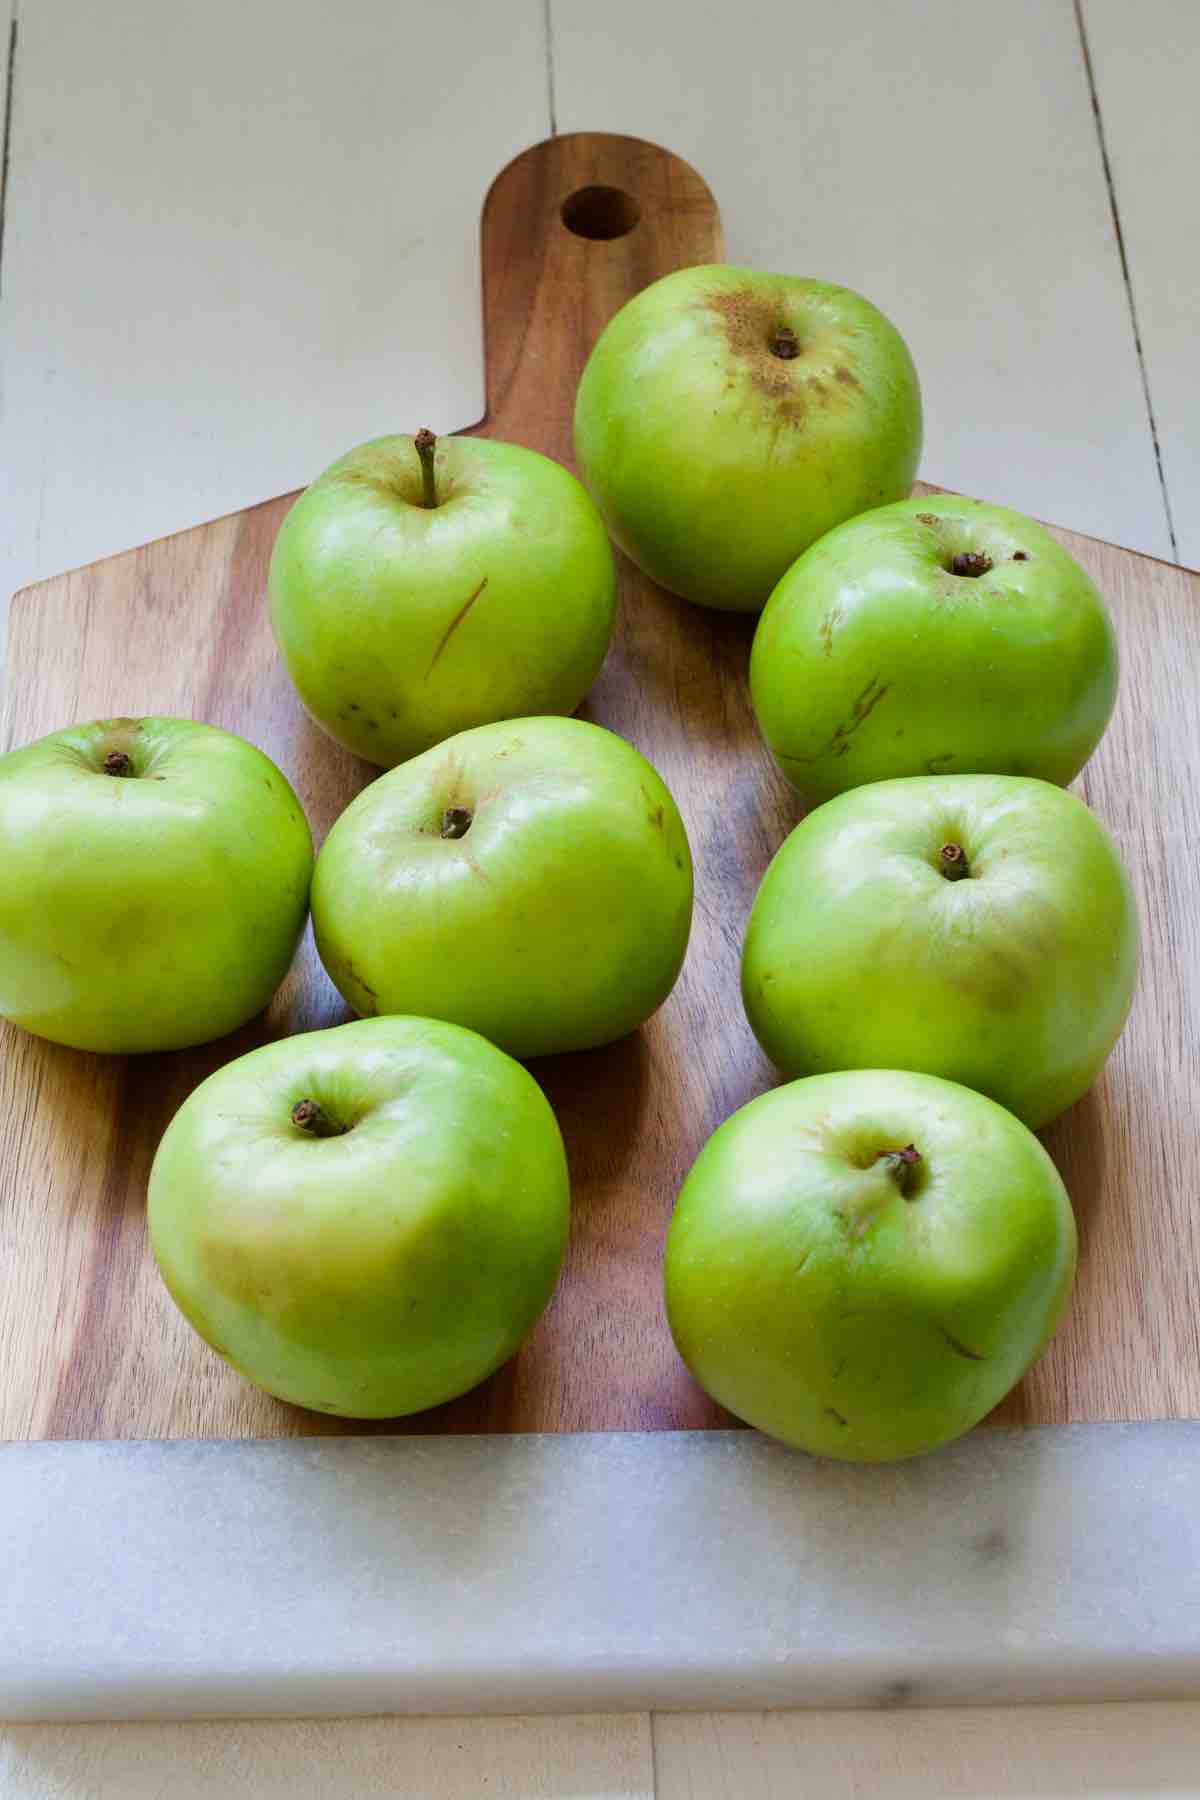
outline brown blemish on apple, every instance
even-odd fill
[[[453,636],[462,624],[488,584],[489,577],[485,576],[463,604],[450,622],[437,645],[426,672],[426,681],[430,677]]]
[[[819,634],[826,655],[832,655],[834,630],[843,616],[843,609],[839,606],[835,605],[824,617],[819,628]]]
[[[784,752],[781,759],[803,766],[814,763],[826,755],[843,756],[850,748],[849,740],[860,728],[890,690],[890,683],[882,682],[877,674],[866,685],[855,699],[848,717],[839,723],[829,739],[815,751],[805,756]]]
[[[351,959],[343,956],[342,965],[345,978],[357,988],[369,997],[372,1003],[366,1010],[369,1016],[378,1012],[378,996],[376,992],[360,975]]]
[[[701,303],[705,309],[717,315],[722,323],[729,349],[745,369],[755,390],[774,405],[780,419],[798,427],[803,423],[805,410],[801,386],[794,373],[803,358],[774,354],[771,345],[779,328],[778,305],[768,296],[743,288],[711,292]]]
[[[922,512],[914,515],[918,521],[932,527],[937,527],[941,522],[937,516],[927,512]]]
[[[984,1355],[969,1348],[943,1327],[939,1327],[941,1334],[949,1346],[956,1354],[965,1359],[977,1362],[987,1360]]]
[[[856,389],[861,389],[861,383],[848,367],[840,364],[835,371],[835,379],[841,383]]]

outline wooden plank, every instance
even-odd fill
[[[201,7],[163,7],[154,0],[118,0],[93,10],[69,0],[40,0],[22,8],[0,333],[10,494],[0,539],[0,618],[14,588],[295,487],[353,442],[423,422],[446,432],[478,421],[483,409],[477,234],[479,197],[499,166],[548,129],[543,0],[488,7],[471,0],[398,8],[389,0],[347,0],[336,8],[306,0],[213,0]]]
[[[1112,724],[1075,787],[1112,830],[1133,880],[1142,930],[1142,970],[1130,1022],[1095,1088],[1043,1136],[1072,1195],[1080,1236],[1080,1271],[1070,1318],[1046,1356],[999,1412],[1008,1422],[1195,1417],[1200,1411],[1200,1140],[1195,1124],[1196,1048],[1200,1030],[1200,867],[1188,849],[1200,827],[1200,707],[1196,687],[1179,672],[1200,667],[1200,576],[1058,530],[1055,534],[1089,571],[1112,608],[1121,650],[1121,688]]]
[[[1196,196],[1200,188],[1200,120],[1196,105],[1196,83],[1200,62],[1200,11],[1191,0],[1144,0],[1135,8],[1119,0],[1084,0],[1081,7],[1119,215],[1148,386],[1180,561],[1200,568],[1200,362],[1195,353],[1195,294],[1200,283],[1200,235],[1195,228]]]
[[[252,1795],[258,1800],[328,1800],[331,1795],[353,1796],[353,1800],[458,1800],[484,1792],[490,1800],[561,1800],[568,1794],[595,1800],[655,1800],[648,1718],[635,1715],[545,1718],[301,1720],[176,1723],[0,1725],[0,1787],[7,1800],[157,1800],[207,1800],[215,1794]]]
[[[870,1712],[789,1712],[763,1714],[656,1715],[654,1731],[657,1800],[963,1800],[1126,1800],[1135,1795],[1170,1800],[1195,1795],[1200,1755],[1200,1703],[1163,1701],[1131,1704],[941,1709]]]
[[[705,172],[723,210],[731,261],[844,281],[869,295],[893,317],[912,347],[927,401],[923,478],[1011,505],[1150,554],[1171,554],[1125,291],[1071,0],[1005,0],[1002,6],[926,0],[918,7],[854,0],[798,9],[791,0],[756,0],[735,10],[688,0],[658,0],[649,29],[644,0],[550,0],[559,127],[639,132],[667,143]],[[1191,183],[1174,211],[1177,273],[1163,273],[1185,331],[1164,381],[1193,366],[1187,269],[1194,268]],[[1125,7],[1130,62],[1174,55],[1170,31],[1149,52],[1141,8]],[[1172,81],[1182,133],[1194,129],[1193,60],[1178,56]],[[1147,82],[1148,117],[1162,109]]]
[[[633,1429],[724,1423],[680,1367],[664,1325],[659,1288],[660,1245],[679,1180],[715,1124],[774,1079],[745,1026],[736,979],[742,925],[762,869],[797,815],[760,744],[748,705],[744,670],[753,621],[704,613],[667,597],[622,563],[620,629],[587,713],[632,739],[662,770],[681,802],[698,864],[696,924],[684,978],[656,1020],[626,1043],[537,1066],[561,1120],[573,1160],[574,1224],[567,1271],[551,1310],[518,1359],[470,1396],[401,1427],[414,1430]],[[1014,1422],[1187,1416],[1200,1412],[1199,1156],[1188,1055],[1200,1014],[1200,875],[1189,848],[1200,831],[1200,720],[1194,688],[1174,673],[1200,663],[1200,579],[1156,562],[1062,533],[1112,601],[1125,660],[1115,722],[1084,778],[1083,791],[1118,834],[1139,893],[1146,949],[1142,992],[1126,1035],[1097,1089],[1048,1134],[1081,1218],[1082,1264],[1074,1312],[1049,1353],[1001,1413]],[[307,944],[271,1012],[233,1039],[200,1052],[129,1062],[84,1057],[8,1032],[0,1041],[0,1355],[7,1370],[0,1436],[274,1435],[342,1431],[340,1422],[277,1405],[239,1380],[195,1340],[166,1299],[144,1246],[144,1181],[155,1144],[174,1107],[206,1071],[265,1037],[339,1020],[345,1012]],[[368,774],[306,723],[277,664],[262,604],[267,561],[285,499],[49,583],[25,595],[15,609],[6,743],[21,742],[72,718],[137,710],[192,711],[259,741],[296,782],[319,838]],[[562,138],[526,154],[495,184],[485,213],[484,262],[491,430],[568,459],[570,399],[587,346],[621,298],[668,267],[721,254],[720,227],[708,192],[687,165],[628,139]],[[626,187],[642,204],[642,225],[606,243],[575,238],[557,222],[563,196],[595,182]]]

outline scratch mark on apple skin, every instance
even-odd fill
[[[880,681],[879,675],[874,675],[854,700],[849,716],[840,723],[827,741],[812,753],[802,756],[787,751],[780,753],[780,760],[802,766],[811,765],[827,755],[842,756],[850,749],[849,740],[859,729],[890,690],[890,683]]]
[[[987,1360],[983,1354],[972,1350],[966,1346],[943,1327],[939,1327],[942,1336],[954,1352],[965,1359],[977,1362]]]
[[[489,577],[485,576],[474,591],[468,598],[450,622],[436,647],[427,670],[425,680],[429,679],[454,634],[464,621],[488,584]]]
[[[347,980],[369,997],[371,1004],[365,1012],[361,1012],[360,1016],[375,1016],[378,1011],[378,996],[376,991],[361,977],[350,958],[344,956],[342,965],[344,975]]]
[[[486,886],[492,885],[490,877],[474,855],[468,850],[464,850],[461,854],[475,876]]]
[[[827,1415],[831,1417],[844,1428],[848,1428],[848,1421],[846,1417],[836,1409],[831,1406],[827,1405],[824,1409]]]
[[[834,631],[843,616],[843,609],[839,606],[835,605],[825,616],[819,628],[819,635],[822,641],[824,652],[827,656],[832,654],[834,646]]]

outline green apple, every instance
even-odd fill
[[[303,493],[284,520],[273,550],[269,582],[272,625],[287,668],[306,710],[340,745],[371,762],[390,767],[469,727],[513,716],[574,712],[603,663],[615,618],[615,569],[603,522],[579,481],[559,464],[517,445],[483,439],[436,439],[425,433],[374,439],[339,459]]]
[[[577,463],[619,546],[655,581],[690,600],[722,610],[758,611],[788,566],[814,541],[845,519],[908,494],[919,462],[923,426],[918,381],[907,347],[896,329],[869,301],[843,286],[720,264],[682,269],[655,282],[622,307],[594,346],[579,386],[573,426]]]
[[[680,971],[690,931],[693,869],[684,827],[669,791],[653,767],[625,740],[595,725],[571,719],[529,718],[467,731],[374,782],[338,818],[318,858],[313,884],[313,919],[318,951],[342,995],[359,1014],[404,1012],[448,1019],[477,1030],[515,1056],[527,1057],[600,1045],[635,1030],[667,997]]]
[[[443,1022],[396,1016],[352,1023],[275,1042],[224,1066],[192,1092],[163,1135],[150,1175],[148,1213],[152,1246],[167,1287],[191,1324],[238,1371],[279,1398],[317,1410],[355,1417],[389,1417],[428,1408],[472,1388],[512,1355],[549,1301],[564,1254],[570,1206],[563,1142],[547,1099],[524,1069],[473,1033]]]
[[[1090,757],[1111,716],[1117,688],[1117,648],[1105,604],[1084,570],[1041,526],[1008,509],[950,495],[905,500],[852,519],[820,539],[782,576],[757,626],[751,660],[751,693],[761,729],[788,780],[812,802],[864,783],[911,775],[986,772],[1022,774],[1066,785]]]
[[[1132,999],[1138,963],[1138,923],[1129,882],[1116,848],[1097,818],[1070,791],[1025,777],[966,775],[899,779],[850,790],[815,810],[790,834],[770,865],[754,903],[745,936],[741,982],[749,1023],[772,1061],[790,1075],[859,1068],[907,1068],[957,1081],[989,1095],[1036,1128],[1079,1099],[1096,1077],[1122,1028]]]
[[[305,923],[313,858],[311,837],[301,806],[283,774],[262,752],[238,736],[191,720],[152,717],[111,719],[68,727],[0,758],[0,1015],[45,1038],[79,1049],[123,1053],[167,1050],[210,1041],[242,1025],[266,1005],[286,973]]]
[[[872,1463],[915,1455],[947,1442],[975,1425],[1019,1380],[1049,1340],[1068,1298],[1076,1262],[1076,1232],[1068,1196],[1049,1156],[1029,1131],[1001,1106],[959,1085],[921,1074],[861,1070],[799,1080],[751,1101],[722,1125],[702,1150],[680,1193],[668,1237],[664,1277],[668,1317],[677,1347],[695,1378],[722,1405],[768,1434],[817,1454]]]

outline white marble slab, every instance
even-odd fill
[[[1200,1691],[1200,1424],[982,1430],[932,1458],[873,1470],[810,1460],[746,1433],[8,1445],[0,1451],[0,1718],[53,1718],[618,1710],[626,1708],[868,1706],[1180,1695]]]

